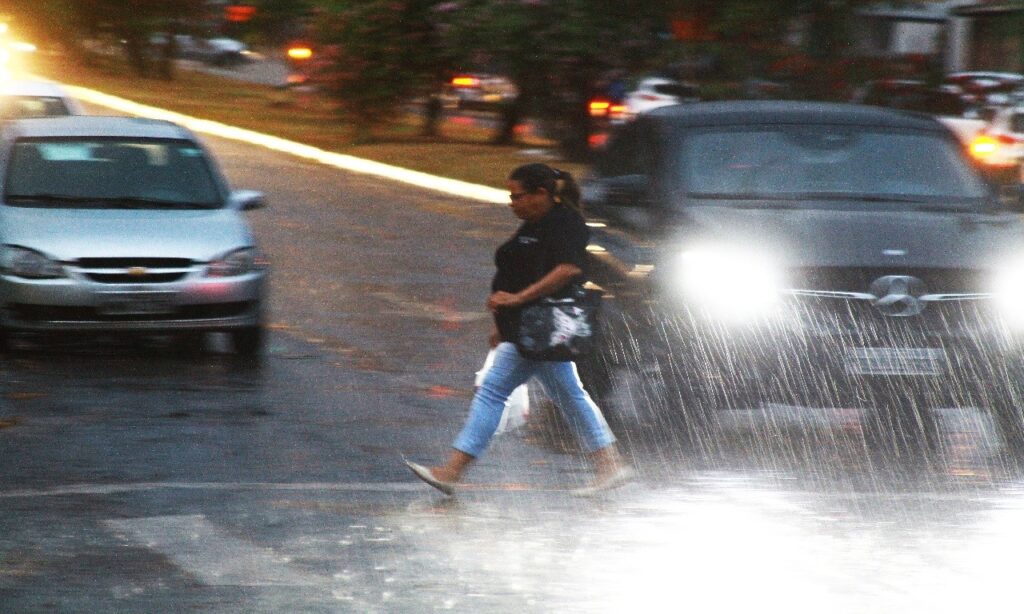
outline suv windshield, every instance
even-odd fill
[[[220,193],[203,151],[192,142],[181,140],[129,139],[88,139],[55,138],[51,139],[24,139],[16,142],[11,155],[5,184],[4,201],[10,206],[45,207],[161,209],[174,208],[216,208],[222,205]]]
[[[981,199],[989,195],[989,187],[964,159],[953,142],[935,134],[914,132],[888,132],[860,127],[812,125],[795,127],[725,128],[692,132],[682,141],[681,178],[688,194],[695,198],[807,200],[838,199],[896,203],[950,201],[949,207],[962,207],[965,200]]]

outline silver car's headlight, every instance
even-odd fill
[[[208,264],[207,273],[207,277],[228,277],[244,275],[257,269],[257,254],[255,248],[244,248],[230,252],[219,258],[213,260]]]
[[[782,268],[772,258],[762,254],[724,247],[720,248],[712,246],[691,249],[684,252],[678,257],[673,278],[678,285],[675,289],[688,303],[700,307],[707,315],[724,320],[745,320],[769,314],[778,304],[783,286]]]
[[[5,274],[30,279],[51,279],[65,277],[64,267],[59,261],[52,259],[37,251],[22,247],[14,246],[4,246],[0,260],[0,266]]]

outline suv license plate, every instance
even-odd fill
[[[171,313],[174,309],[173,293],[159,292],[149,292],[145,293],[103,293],[97,310],[104,315],[143,315]]]
[[[944,372],[947,357],[942,349],[928,348],[852,348],[848,353],[846,359],[846,368],[849,373],[860,375],[938,375]]]

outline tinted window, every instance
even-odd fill
[[[81,207],[138,208],[165,208],[172,205],[208,208],[221,206],[220,193],[203,151],[192,142],[173,140],[131,140],[25,139],[15,144],[7,171],[4,196],[6,204],[18,206],[69,206],[66,202],[58,203],[58,199],[73,200]]]
[[[953,142],[928,133],[871,131],[859,128],[828,126],[785,127],[693,131],[682,140],[681,175],[684,186],[690,193],[743,198],[835,195],[897,197],[920,199],[944,198],[965,199],[983,198],[988,194],[988,187],[967,163]]]

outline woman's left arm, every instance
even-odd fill
[[[556,266],[542,278],[521,291],[516,293],[500,291],[493,293],[487,301],[487,308],[492,311],[504,307],[517,307],[552,294],[563,288],[573,279],[582,274],[582,269],[576,265],[569,263],[563,263]]]

